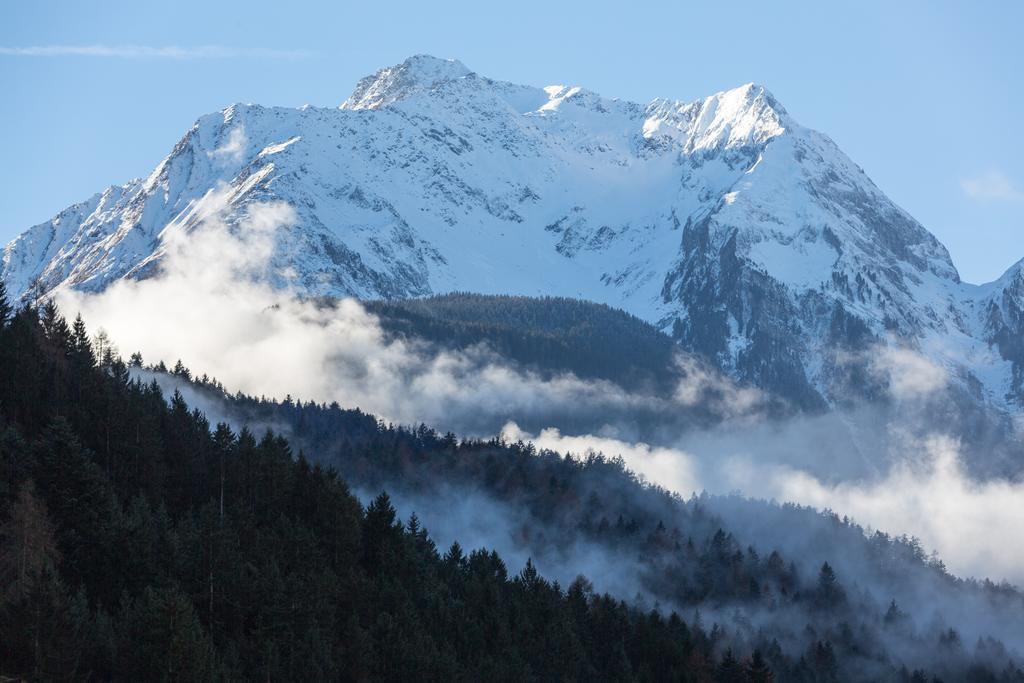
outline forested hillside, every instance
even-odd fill
[[[501,542],[506,553],[528,554],[567,583],[580,569],[619,595],[695,616],[716,627],[720,651],[731,646],[736,652],[772,651],[774,670],[796,676],[793,668],[819,640],[836,648],[842,680],[888,680],[904,667],[943,670],[951,681],[1012,660],[1024,622],[1024,597],[1011,586],[955,578],[914,539],[867,531],[850,520],[790,504],[781,505],[734,496],[703,495],[686,500],[638,480],[619,460],[596,454],[566,457],[525,444],[460,439],[422,426],[406,428],[382,424],[358,411],[291,400],[281,402],[226,395],[214,380],[194,379],[181,365],[167,377],[213,410],[238,423],[275,426],[364,491],[386,488],[405,506],[436,522],[457,519],[466,530],[487,526],[491,543]],[[1010,637],[1012,649],[993,638]]]
[[[389,332],[436,343],[447,348],[465,348],[471,345],[485,343],[501,356],[546,374],[570,371],[582,378],[610,380],[630,390],[654,390],[662,393],[671,392],[679,381],[680,371],[674,360],[682,352],[670,337],[649,324],[621,310],[583,300],[558,297],[491,296],[468,293],[458,293],[415,299],[364,301],[366,309],[379,316],[382,326]]]
[[[281,423],[305,454],[278,433],[211,423],[177,393],[165,397],[156,382],[139,381],[141,359],[124,363],[103,336],[92,340],[81,318],[69,325],[52,305],[13,311],[0,299],[0,675],[33,679],[202,680],[410,680],[414,679],[788,681],[873,680],[1024,680],[1010,652],[995,640],[961,637],[980,600],[1012,616],[1021,610],[1021,596],[1011,589],[956,581],[909,543],[882,536],[871,540],[878,555],[862,561],[875,572],[888,571],[895,591],[903,581],[945,591],[934,597],[967,606],[962,623],[919,623],[897,601],[877,603],[878,575],[847,576],[820,558],[799,558],[741,543],[698,499],[686,502],[637,482],[619,463],[597,456],[577,460],[498,440],[480,441],[380,424],[371,417],[334,406],[229,398],[212,382],[193,382],[183,366],[177,378],[249,417],[237,422]],[[435,493],[439,480],[523,510],[528,532],[556,543],[570,535],[615,552],[641,573],[643,593],[631,605],[596,591],[585,578],[561,583],[545,580],[543,565],[507,566],[496,552],[452,546],[438,550],[417,517],[399,518],[382,485],[408,500]],[[839,540],[853,542],[861,530],[827,517]],[[354,489],[375,491],[365,509],[353,494]],[[796,522],[811,512],[778,514]]]
[[[431,297],[360,302],[373,315],[389,338],[411,342],[428,358],[440,353],[462,352],[462,358],[472,358],[529,373],[548,381],[570,376],[590,382],[610,382],[600,390],[609,397],[631,392],[627,407],[610,405],[589,411],[570,402],[551,406],[543,417],[524,411],[504,415],[506,420],[514,416],[522,427],[538,430],[553,425],[582,432],[596,432],[612,424],[641,438],[720,424],[724,416],[745,411],[778,417],[792,415],[797,407],[783,398],[762,393],[751,387],[738,385],[698,356],[685,351],[667,335],[633,315],[610,306],[579,299],[456,293]],[[324,306],[337,306],[337,300],[323,299]]]

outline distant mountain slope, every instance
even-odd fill
[[[658,99],[645,105],[609,99],[575,86],[529,87],[486,79],[456,61],[417,56],[362,80],[340,109],[272,108],[240,104],[201,118],[148,177],[107,190],[17,237],[3,252],[3,276],[14,294],[33,299],[61,286],[96,291],[119,278],[144,278],[158,271],[171,234],[193,230],[202,217],[196,203],[217,187],[228,193],[230,223],[257,201],[282,200],[296,208],[298,223],[282,232],[265,278],[304,294],[389,299],[459,291],[582,298],[622,308],[660,328],[740,381],[751,382],[811,409],[838,402],[859,389],[846,382],[849,359],[874,344],[910,347],[948,370],[972,400],[1019,412],[1022,386],[1019,268],[983,288],[961,283],[945,248],[911,216],[890,201],[828,137],[799,125],[766,89],[753,83],[690,103]]]

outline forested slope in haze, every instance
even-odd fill
[[[669,337],[649,324],[621,310],[583,300],[554,297],[491,296],[467,293],[457,293],[417,299],[382,300],[363,302],[367,310],[379,316],[382,325],[388,332],[426,340],[448,348],[463,348],[484,342],[503,357],[545,373],[572,372],[582,378],[610,380],[630,390],[649,389],[669,393],[678,381],[680,373],[675,364],[676,355],[683,353]]]
[[[282,422],[297,440],[324,451],[299,455],[282,435],[212,424],[179,395],[165,396],[155,382],[137,381],[104,339],[91,340],[81,319],[70,326],[50,304],[43,309],[0,310],[0,642],[0,674],[35,679],[76,678],[133,680],[302,679],[389,680],[432,679],[701,680],[808,681],[873,679],[926,680],[918,667],[947,680],[1022,680],[1010,653],[996,640],[961,637],[958,622],[922,624],[907,616],[904,605],[878,602],[861,580],[818,560],[810,574],[783,553],[743,545],[697,500],[688,503],[637,482],[616,462],[599,457],[571,459],[500,441],[465,441],[424,428],[408,429],[383,425],[363,414],[331,407],[218,396],[225,406]],[[627,558],[642,557],[647,595],[666,597],[662,605],[631,606],[593,590],[585,579],[558,584],[542,578],[544,566],[508,567],[495,552],[453,546],[439,551],[417,518],[400,521],[385,494],[362,508],[341,476],[362,490],[392,482],[406,498],[445,479],[527,511],[536,535],[572,534]],[[955,580],[900,540],[873,540],[880,555],[864,562],[915,583],[929,574],[951,601],[999,603],[1005,611],[1021,610],[1018,592]],[[761,625],[723,617],[733,610],[764,619]],[[848,539],[861,532],[849,524],[825,520]],[[216,384],[189,384],[194,390],[216,394]],[[671,613],[674,605],[696,609],[682,618]]]

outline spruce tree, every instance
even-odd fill
[[[839,583],[834,571],[828,562],[824,562],[819,573],[817,592],[817,599],[819,606],[826,609],[830,609],[839,605],[845,601],[845,592]]]
[[[43,332],[47,339],[56,350],[63,354],[68,352],[71,336],[71,332],[64,317],[60,313],[53,298],[47,300],[41,311],[41,320]]]
[[[8,297],[6,284],[2,278],[0,278],[0,330],[9,323],[13,316],[13,307]]]
[[[72,325],[71,342],[71,347],[73,356],[82,368],[95,366],[96,360],[83,318],[80,313],[76,317]]]
[[[178,589],[172,588],[146,589],[141,598],[127,608],[119,651],[121,655],[122,675],[137,680],[161,680],[165,681],[186,680],[212,680],[217,678],[218,667],[214,648],[198,617],[190,600]]]
[[[751,683],[772,683],[774,680],[774,676],[771,670],[768,666],[760,650],[755,649],[749,662],[746,667],[746,678]]]
[[[57,546],[54,527],[47,512],[45,503],[37,497],[34,483],[30,480],[22,485],[6,519],[0,527],[0,588],[3,592],[0,598],[7,600],[16,600],[26,596],[35,580],[45,571],[55,569],[60,557],[60,552]]]

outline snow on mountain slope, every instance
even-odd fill
[[[1019,398],[1024,396],[1024,258],[1014,265],[996,281],[974,289],[969,300],[975,326],[975,336],[985,339],[997,350],[1002,361],[1003,372],[995,371],[987,384],[1001,382],[1007,394]]]
[[[113,188],[32,228],[5,247],[2,272],[12,293],[34,299],[60,286],[95,291],[122,277],[144,278],[157,271],[169,232],[192,229],[196,204],[212,190],[226,188],[235,218],[253,201],[284,200],[297,209],[298,223],[279,236],[267,277],[302,294],[397,298],[456,290],[581,297],[625,309],[670,331],[684,346],[705,354],[728,372],[810,407],[835,402],[848,390],[849,359],[874,343],[911,346],[951,370],[978,399],[1016,411],[1022,396],[1021,268],[982,288],[961,283],[945,249],[931,234],[891,201],[826,136],[798,125],[766,89],[753,83],[690,103],[658,99],[645,105],[604,98],[577,86],[530,87],[489,80],[455,61],[418,56],[362,80],[340,108],[272,108],[239,104],[200,118],[148,178]]]

